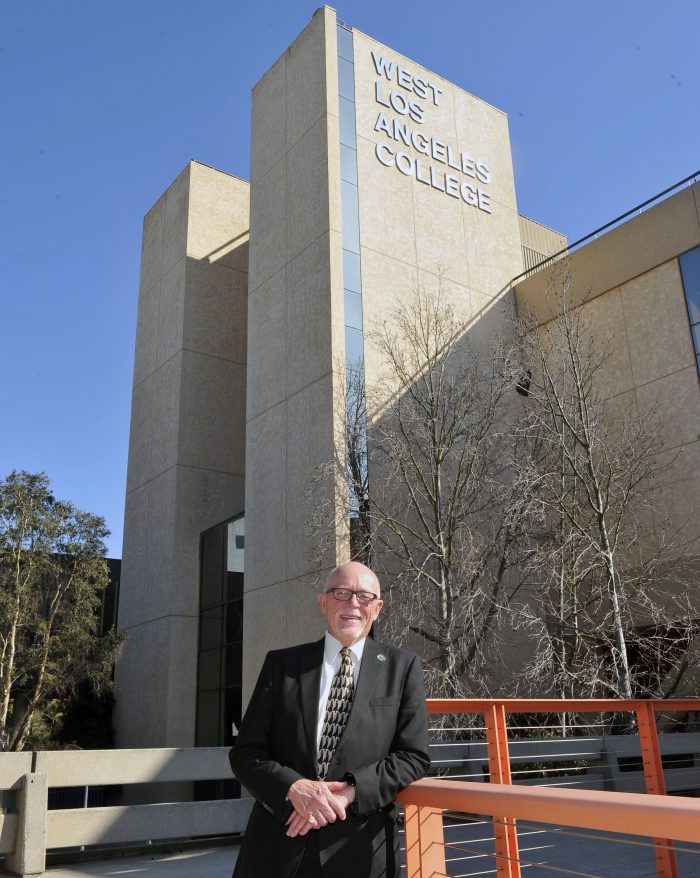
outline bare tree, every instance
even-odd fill
[[[379,381],[365,388],[362,370],[348,369],[345,396],[346,442],[339,459],[332,464],[348,484],[346,508],[332,511],[321,503],[309,527],[317,536],[324,524],[349,515],[352,556],[382,566],[389,611],[383,614],[384,634],[397,643],[411,643],[425,658],[430,694],[457,697],[487,691],[504,677],[498,653],[497,621],[517,583],[514,576],[523,506],[507,465],[512,454],[509,415],[520,399],[514,390],[522,372],[503,340],[496,340],[486,354],[471,343],[469,323],[459,320],[441,292],[417,289],[413,301],[395,307],[385,325],[368,333],[368,341],[379,354],[386,368]]]
[[[522,328],[524,358],[531,370],[525,416],[520,426],[522,454],[514,462],[520,484],[529,494],[528,560],[524,572],[529,584],[512,610],[514,625],[525,628],[534,645],[534,657],[524,671],[539,695],[546,688],[561,697],[613,696],[623,698],[670,695],[677,689],[696,648],[700,610],[693,585],[699,568],[690,544],[682,542],[659,511],[661,495],[673,477],[675,457],[665,452],[660,425],[606,399],[602,381],[608,368],[608,341],[595,336],[587,324],[583,308],[570,309],[568,271],[565,262],[559,268],[552,292],[553,319],[543,327],[527,321]]]

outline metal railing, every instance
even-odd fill
[[[591,699],[577,700],[541,699],[428,699],[428,714],[475,715],[484,718],[476,730],[484,732],[490,784],[450,780],[425,780],[412,785],[398,798],[406,807],[406,840],[407,874],[411,878],[445,875],[445,862],[442,809],[447,809],[492,815],[497,875],[507,878],[520,878],[521,870],[515,817],[523,817],[540,822],[621,831],[653,838],[658,878],[678,878],[678,868],[673,843],[677,839],[700,842],[700,802],[690,797],[660,798],[666,794],[664,765],[656,722],[657,713],[700,712],[700,699],[636,700]],[[535,789],[531,786],[513,785],[507,717],[511,715],[564,714],[628,714],[634,726],[647,795],[580,789]],[[578,759],[587,752],[576,747],[576,738],[566,738],[569,755]],[[456,725],[453,732],[472,734],[476,727],[472,725]],[[584,745],[589,754],[597,752],[588,738]],[[523,732],[523,728],[511,727],[511,731]],[[630,823],[630,813],[639,815]],[[550,745],[549,756],[556,751]]]
[[[511,279],[504,289],[508,289],[524,278],[529,276],[540,269],[564,255],[569,254],[583,244],[598,237],[598,235],[609,230],[633,215],[639,214],[646,208],[664,198],[676,190],[686,185],[691,185],[700,179],[700,170],[698,170],[613,219],[605,224],[551,255],[546,257],[536,264],[520,273]]]
[[[565,826],[637,836],[663,835],[668,840],[662,848],[655,839],[658,870],[660,853],[673,854],[672,840],[700,844],[700,800],[688,797],[666,797],[641,794],[526,787],[433,779],[426,779],[413,783],[397,797],[405,810],[406,878],[442,878],[448,874],[442,810],[492,815],[497,843],[495,871],[500,878],[510,878],[521,875],[521,865],[543,865],[535,862],[522,863],[515,835],[515,819],[519,818],[557,826]],[[554,868],[554,873],[587,874],[575,869]]]
[[[700,842],[700,801],[686,797],[663,797],[666,788],[661,740],[667,753],[700,764],[697,733],[657,735],[656,715],[665,711],[700,712],[700,699],[649,701],[589,700],[471,700],[429,700],[426,705],[431,716],[450,714],[461,718],[454,724],[460,740],[455,755],[442,759],[446,728],[441,728],[441,741],[432,747],[435,771],[449,764],[454,770],[465,757],[464,746],[479,765],[486,765],[488,777],[475,781],[430,779],[413,784],[398,797],[406,809],[406,854],[409,878],[446,875],[443,818],[444,809],[491,816],[498,878],[518,878],[523,859],[519,851],[516,818],[588,829],[605,829],[652,836],[659,877],[676,878],[678,871],[673,841]],[[252,801],[248,799],[130,804],[105,807],[47,809],[48,788],[146,784],[163,784],[161,798],[169,797],[167,784],[229,779],[228,748],[160,749],[6,753],[0,755],[0,787],[16,799],[7,813],[0,814],[0,853],[6,854],[5,867],[18,874],[35,874],[44,870],[46,849],[92,846],[141,845],[150,841],[193,839],[244,832]],[[549,718],[543,728],[548,735],[554,730],[551,714],[629,714],[634,722],[634,735],[617,735],[608,748],[615,764],[638,751],[647,795],[565,787],[551,789],[532,787],[531,783],[571,782],[571,777],[555,765],[544,772],[544,779],[531,777],[533,769],[510,767],[562,761],[569,771],[572,760],[594,762],[600,757],[602,736],[552,738],[514,737],[543,730],[542,726],[529,728],[506,725],[508,716],[546,714]],[[678,784],[677,789],[700,788],[694,767]],[[464,723],[464,715],[481,716],[479,723]],[[448,818],[447,835],[451,839],[455,820]],[[513,786],[515,772],[525,772]],[[519,749],[513,760],[510,749],[517,745]],[[618,785],[621,777],[612,777],[611,784]],[[582,780],[574,773],[574,784]]]

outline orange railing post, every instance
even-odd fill
[[[653,702],[649,701],[639,701],[636,707],[636,716],[640,741],[640,746],[647,794],[666,795],[661,754],[656,724]],[[656,866],[659,878],[678,878],[678,869],[672,840],[654,838]]]
[[[506,718],[504,703],[490,702],[484,708],[488,760],[489,764],[490,782],[500,784],[511,784]],[[521,874],[520,868],[516,825],[512,818],[493,816],[493,827],[498,878],[520,878]]]
[[[404,811],[406,878],[443,878],[446,873],[442,811],[436,808],[411,805],[406,805]]]

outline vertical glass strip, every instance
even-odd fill
[[[696,365],[700,376],[700,246],[680,255],[679,260],[682,282],[684,290],[690,327],[696,358]]]
[[[346,442],[350,519],[350,540],[351,556],[368,564],[371,560],[369,540],[366,410],[360,242],[356,128],[355,123],[355,91],[353,37],[352,31],[339,23],[337,29],[338,62],[341,201],[343,260],[344,311],[346,359]]]

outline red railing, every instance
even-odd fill
[[[484,716],[490,784],[427,779],[417,782],[401,793],[399,800],[405,807],[405,832],[407,878],[437,878],[446,874],[442,809],[491,815],[493,823],[497,875],[501,878],[520,878],[521,874],[515,818],[524,817],[540,822],[622,832],[653,838],[658,878],[679,878],[673,840],[700,842],[700,801],[686,797],[658,798],[665,795],[663,768],[656,725],[656,712],[700,711],[700,699],[636,700],[589,699],[583,700],[531,699],[428,699],[428,714],[475,714]],[[567,713],[624,713],[635,715],[647,794],[621,793],[512,786],[506,718],[508,714]]]

